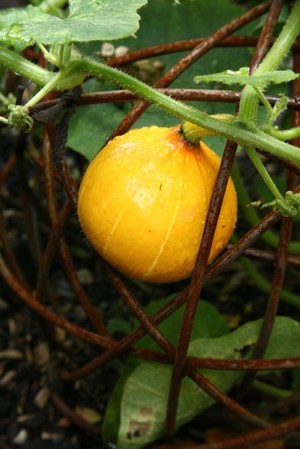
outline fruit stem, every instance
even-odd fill
[[[202,139],[204,137],[217,135],[218,133],[214,130],[209,130],[200,126],[195,124],[188,121],[184,121],[181,127],[181,131],[185,139],[190,143],[197,145]],[[210,116],[222,122],[227,123],[233,122],[234,116],[230,114],[215,114]]]

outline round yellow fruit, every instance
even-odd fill
[[[152,282],[169,282],[176,281],[189,277],[192,273],[203,232],[206,217],[220,162],[220,158],[207,146],[202,142],[196,145],[188,142],[180,132],[181,126],[170,128],[152,126],[132,130],[121,136],[116,137],[103,148],[89,165],[84,175],[80,186],[78,200],[78,215],[84,233],[99,254],[115,268],[131,278]],[[209,258],[210,263],[227,243],[235,226],[237,214],[237,200],[234,185],[230,178],[226,191]]]

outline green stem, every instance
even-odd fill
[[[61,71],[58,71],[52,78],[42,89],[38,91],[36,95],[35,95],[28,101],[24,107],[28,109],[39,102],[40,101],[50,92],[54,90],[55,90],[56,86],[61,78]]]
[[[5,117],[0,116],[0,122],[6,125],[10,125],[9,124],[8,118],[7,120]]]
[[[281,32],[274,44],[263,60],[255,71],[255,75],[261,75],[278,68],[286,57],[290,50],[293,44],[297,38],[300,32],[300,0],[297,0],[294,7]]]
[[[176,116],[180,117],[181,120],[186,120],[227,138],[232,139],[245,146],[252,146],[257,147],[280,157],[286,158],[296,163],[300,163],[300,154],[297,148],[285,142],[279,140],[254,127],[239,123],[225,123],[213,118],[197,109],[171,98],[163,93],[131,76],[122,71],[85,57],[73,59],[68,62],[65,67],[56,74],[47,71],[33,64],[16,54],[0,46],[0,61],[12,70],[21,75],[31,80],[37,84],[45,86],[37,96],[28,103],[32,106],[40,98],[51,90],[62,90],[69,89],[78,85],[83,81],[85,76],[94,76],[98,78],[106,80],[129,90],[144,99],[159,106],[163,109]],[[44,85],[49,83],[47,87]]]
[[[283,130],[272,128],[271,127],[268,131],[272,136],[280,140],[291,140],[296,138],[300,136],[300,126],[289,129]]]
[[[50,92],[56,90],[67,90],[79,85],[83,82],[84,78],[84,73],[80,70],[80,66],[77,61],[70,61],[66,66],[53,75],[49,82],[43,86],[41,90],[37,92],[37,94],[28,101],[25,107],[27,109],[38,103],[40,101]]]
[[[45,0],[40,3],[39,7],[43,12],[48,13],[55,13],[58,9],[63,7],[67,4],[67,0]]]
[[[9,93],[8,96],[3,95],[0,91],[0,104],[1,102],[3,106],[8,107],[10,104],[14,104],[15,102],[15,98],[13,94]]]
[[[22,76],[40,86],[43,86],[49,82],[53,75],[52,73],[32,63],[16,53],[7,49],[7,48],[0,46],[0,64],[8,68],[19,75]]]
[[[261,102],[265,107],[268,112],[269,116],[272,117],[273,111],[272,107],[262,92],[259,88],[254,88],[255,91],[258,98],[258,102],[260,100]]]
[[[297,0],[293,10],[288,19],[279,36],[266,56],[257,68],[253,76],[260,76],[277,68],[283,61],[297,37],[300,31],[300,0]],[[272,117],[272,109],[268,102],[266,102],[262,92],[246,84],[241,96],[239,113],[237,119],[238,122],[255,125],[259,100],[261,100],[269,112],[270,117]],[[256,153],[253,145],[245,148],[250,158],[268,187],[276,198],[282,200],[283,198],[264,166],[259,157]],[[285,133],[280,133],[276,135],[275,131],[275,136],[279,138],[288,135]]]
[[[273,385],[271,385],[260,380],[257,379],[253,381],[252,386],[255,389],[262,392],[274,397],[278,399],[285,399],[291,397],[293,393],[292,391],[280,388]]]
[[[52,53],[48,51],[44,45],[40,43],[37,43],[37,45],[41,51],[43,55],[47,61],[54,65],[57,65],[57,58]]]
[[[248,146],[250,147],[246,147],[246,151],[253,164],[256,168],[261,177],[269,189],[273,194],[275,198],[282,200],[284,199],[283,197],[276,186],[273,180],[267,171],[260,158],[258,154],[252,146]]]
[[[171,98],[122,71],[84,57],[80,62],[83,66],[86,73],[99,78],[103,78],[126,89],[127,89],[144,99],[157,105],[172,114],[209,130],[230,139],[232,139],[245,146],[252,146],[257,147],[280,157],[286,158],[296,163],[300,163],[300,154],[297,148],[285,142],[283,142],[253,127],[238,123],[226,123],[213,118],[197,109]]]
[[[48,51],[46,47],[42,44],[41,43],[37,43],[37,44],[44,56],[47,61],[56,66],[59,68],[62,68],[70,61],[71,57],[72,48],[71,44],[64,44],[53,46],[51,47],[51,51]]]
[[[300,32],[300,0],[297,1],[279,36],[270,50],[259,66],[257,68],[253,76],[264,74],[279,67],[282,62],[288,53]],[[256,117],[258,105],[258,99],[255,91],[252,86],[247,85],[243,90],[240,102],[240,108],[238,117],[238,121],[250,124],[250,123],[254,124]]]
[[[240,174],[238,166],[235,162],[232,169],[232,175],[234,182],[238,195],[239,200],[239,204],[242,209],[244,216],[252,228],[261,220],[255,208],[248,206],[252,201],[245,187],[244,182]],[[273,248],[278,248],[279,243],[279,239],[277,235],[269,230],[261,235],[261,239],[268,245]],[[300,242],[296,241],[291,241],[289,244],[289,252],[292,254],[300,254]]]
[[[62,44],[64,45],[60,45],[58,49],[57,60],[57,66],[61,68],[65,66],[71,59],[72,49],[72,45],[70,44]]]
[[[271,286],[270,282],[265,279],[256,268],[252,261],[248,259],[242,257],[241,259],[245,269],[257,288],[262,291],[266,293],[270,293]],[[282,289],[280,293],[280,298],[285,302],[300,309],[300,297],[297,295],[287,290]]]

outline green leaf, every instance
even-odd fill
[[[198,305],[194,321],[194,325],[192,330],[191,341],[200,338],[215,338],[226,334],[230,331],[224,318],[213,305],[208,302],[201,299]],[[183,319],[185,306],[182,305],[158,326],[161,331],[164,335],[174,346],[177,345],[181,324]],[[149,315],[153,315],[169,302],[172,297],[168,297],[157,301],[153,301],[145,308],[145,312]],[[136,345],[139,347],[156,350],[160,349],[151,337],[147,335]]]
[[[138,359],[130,358],[122,371],[109,402],[105,415],[102,429],[104,440],[107,446],[111,442],[116,442],[120,424],[120,418],[121,404],[124,387],[128,379],[139,364]],[[201,299],[198,306],[192,333],[192,339],[205,338],[215,338],[227,334],[229,331],[227,324],[222,316],[213,305]],[[164,335],[173,345],[177,345],[179,330],[182,322],[184,310],[184,304],[158,326]],[[158,311],[170,301],[173,296],[153,301],[149,305],[145,307],[145,311],[148,315],[152,315]],[[147,335],[135,345],[138,347],[155,350],[159,350],[158,346],[151,337]]]
[[[278,99],[273,107],[272,119],[274,123],[276,119],[277,119],[279,115],[287,109],[288,99],[288,97],[286,96],[282,96],[279,100]]]
[[[120,407],[120,424],[117,441],[117,449],[125,449],[140,448],[163,436],[165,431],[166,408],[172,369],[171,366],[164,365],[152,362],[140,362],[125,381]],[[189,348],[189,355],[204,358],[229,359],[240,359],[246,354],[250,355],[252,346],[257,342],[263,320],[253,322],[249,322],[233,332],[218,338],[200,338],[191,342]],[[278,317],[275,322],[265,358],[270,359],[300,357],[300,324],[292,319],[284,317]],[[213,399],[193,382],[190,378],[184,378],[182,383],[176,420],[177,429],[214,403]],[[201,370],[202,374],[206,376],[214,385],[224,392],[228,392],[243,373],[229,371],[207,370]]]
[[[42,12],[39,7],[34,7],[30,5],[22,9],[10,9],[5,11],[0,14],[0,39],[8,45],[13,45],[18,48],[24,48],[37,42],[46,45],[52,45],[69,44],[75,42],[83,42],[109,40],[119,39],[133,34],[137,31],[139,24],[139,16],[136,11],[141,7],[147,3],[147,0],[131,0],[129,3],[122,0],[69,0],[70,9],[69,16],[65,18],[58,17],[48,14]]]
[[[120,413],[121,411],[120,406],[125,385],[128,378],[136,367],[137,365],[137,360],[130,358],[121,372],[119,379],[113,391],[108,404],[102,425],[102,435],[103,441],[106,447],[110,446],[112,442],[115,443],[117,439],[117,436],[120,424]]]
[[[292,70],[274,70],[262,75],[255,75],[249,76],[249,67],[241,67],[238,71],[228,70],[222,72],[206,75],[195,76],[194,80],[196,83],[205,82],[212,82],[223,83],[227,85],[237,84],[241,85],[245,85],[247,84],[259,89],[264,89],[270,84],[279,84],[288,82],[293,80],[299,77],[299,74],[294,73]]]
[[[48,15],[44,13],[37,7],[31,5],[26,6],[28,7],[16,9],[12,8],[6,9],[0,12],[0,41],[8,45],[12,45],[21,50],[32,44],[30,39],[24,38],[26,37],[17,36],[13,39],[10,35],[10,30],[15,27],[31,20],[35,21],[39,20],[43,20]]]
[[[112,103],[109,104],[84,106],[77,109],[71,120],[69,129],[68,146],[69,146],[85,156],[89,161],[96,155],[100,148],[102,142],[99,136],[106,136],[107,139],[112,132],[113,132],[115,124],[121,121],[124,116],[124,110],[122,105],[119,107]]]
[[[118,435],[117,446],[118,449],[129,449],[142,447],[158,439],[164,435],[166,415],[166,407],[168,399],[168,393],[171,376],[171,368],[155,363],[146,362],[139,365],[126,382],[121,405],[121,422]],[[176,428],[193,419],[194,416],[213,404],[213,400],[188,377],[183,380],[179,401],[176,422]],[[237,378],[237,374],[233,374],[228,372],[224,372],[222,377],[215,372],[210,374],[210,380],[214,382],[218,387],[225,391],[229,390],[232,386]],[[223,356],[220,352],[219,357]]]

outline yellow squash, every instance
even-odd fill
[[[83,231],[98,253],[119,271],[132,278],[152,282],[169,282],[181,280],[191,275],[200,243],[211,196],[221,159],[208,147],[203,143],[196,145],[189,143],[180,132],[181,126],[170,128],[152,126],[139,129],[133,129],[124,135],[116,137],[105,146],[88,166],[81,183],[78,199],[78,214]],[[210,263],[227,243],[235,227],[237,212],[237,200],[234,185],[230,178],[226,191],[209,258]]]

